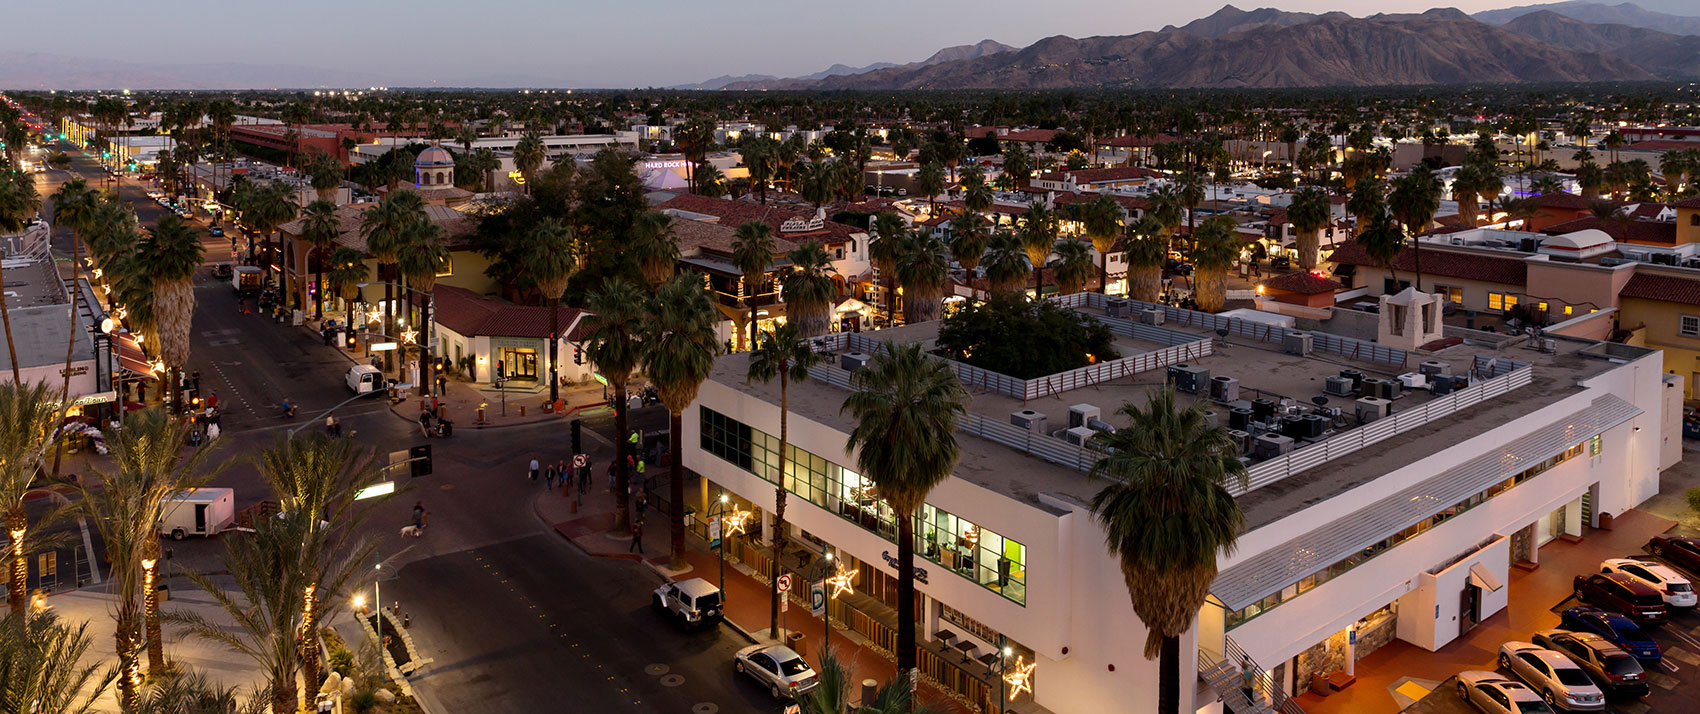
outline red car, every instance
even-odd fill
[[[1663,596],[1656,590],[1622,573],[1601,573],[1576,576],[1573,582],[1574,593],[1582,602],[1616,611],[1642,622],[1655,623],[1664,621],[1667,614]]]
[[[1657,535],[1650,539],[1645,549],[1652,554],[1662,558],[1694,575],[1700,575],[1700,539],[1679,537],[1667,535]]]

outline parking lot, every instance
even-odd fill
[[[1647,667],[1651,692],[1646,698],[1608,698],[1607,711],[1628,714],[1688,714],[1700,711],[1700,643],[1700,612],[1693,608],[1672,611],[1666,624],[1645,628],[1659,644],[1663,656],[1659,665]],[[1452,677],[1443,682],[1430,694],[1404,710],[1405,714],[1476,714],[1478,710],[1458,697],[1457,677]],[[1620,556],[1668,565],[1693,581],[1700,581],[1700,575],[1642,551]],[[1554,614],[1582,604],[1572,595],[1550,606]],[[1515,682],[1517,677],[1498,667],[1491,661],[1483,661],[1479,669],[1496,671]]]

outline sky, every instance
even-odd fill
[[[97,0],[74,4],[20,0],[4,13],[8,27],[2,49],[155,64],[239,63],[327,68],[374,83],[395,86],[646,87],[690,83],[721,75],[764,74],[792,76],[816,72],[838,62],[857,67],[879,61],[901,63],[921,60],[941,48],[989,39],[1020,47],[1047,36],[1121,35],[1181,24],[1215,11],[1221,5],[1151,0],[981,0],[971,3],[937,0],[667,0],[580,2],[553,0],[285,0]],[[1324,12],[1337,9],[1359,16],[1381,12],[1420,12],[1438,4],[1433,0],[1284,0],[1274,6],[1291,11]],[[1447,4],[1471,12],[1533,1],[1458,0]],[[1236,6],[1248,10],[1265,5],[1247,1]],[[51,31],[19,32],[16,28],[58,28]]]

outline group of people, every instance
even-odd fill
[[[553,489],[558,478],[569,495],[575,485],[581,495],[588,491],[593,465],[587,458],[583,466],[569,466],[567,461],[561,460],[554,464],[541,465],[537,458],[533,458],[529,464],[529,476],[534,482],[541,475],[548,489]]]

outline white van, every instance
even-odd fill
[[[384,377],[380,370],[370,365],[358,364],[350,367],[345,376],[346,386],[357,395],[370,393],[383,390],[386,385]]]
[[[188,490],[172,496],[165,501],[159,534],[169,536],[174,540],[183,540],[189,535],[211,536],[229,528],[235,519],[233,488],[198,488]]]

